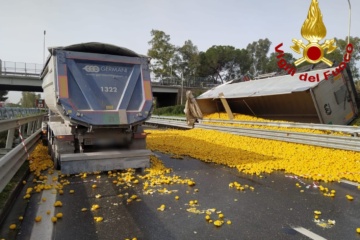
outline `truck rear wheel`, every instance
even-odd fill
[[[54,140],[51,145],[51,157],[53,161],[55,171],[56,170],[60,170],[59,154],[60,156],[58,149],[57,142],[58,141]]]
[[[132,141],[129,147],[129,149],[133,150],[146,149],[146,136],[143,135],[144,133],[143,129],[140,125],[139,127],[138,125],[137,130],[134,134]]]

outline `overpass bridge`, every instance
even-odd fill
[[[15,62],[1,61],[0,59],[0,90],[19,91],[42,92],[42,82],[40,78],[40,74],[42,70],[43,64]],[[203,87],[198,84],[193,83],[185,86],[178,82],[152,82],[152,89],[153,95],[156,100],[157,107],[162,107],[171,106],[179,104],[184,104],[185,100],[185,92],[188,90],[203,91],[207,89]],[[183,93],[183,96],[180,94]]]

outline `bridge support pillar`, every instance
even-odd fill
[[[5,148],[7,149],[11,149],[13,145],[14,137],[15,129],[9,129],[8,132],[7,137],[6,144]]]
[[[36,129],[33,130],[37,131],[35,130],[38,129],[42,126],[42,120],[40,119],[38,119],[36,123]]]
[[[29,122],[27,125],[27,130],[26,135],[29,136],[32,134],[33,122]]]
[[[25,137],[25,125],[21,125],[20,130],[22,136]]]

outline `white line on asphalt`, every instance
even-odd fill
[[[343,183],[355,186],[360,186],[360,184],[358,183],[346,180],[340,180],[341,183]]]
[[[38,210],[36,216],[41,216],[42,218],[41,222],[38,222],[34,224],[31,234],[30,240],[48,239],[52,239],[53,228],[54,226],[53,221],[52,223],[51,218],[55,213],[55,209],[54,205],[56,198],[57,193],[52,192],[56,189],[52,189],[48,190],[43,190],[42,193]],[[56,171],[53,175],[48,175],[47,184],[54,184],[56,183],[51,180],[55,177],[58,177],[58,173]],[[41,202],[43,198],[47,198],[45,202]],[[47,214],[47,211],[50,211],[50,214]]]
[[[293,227],[293,229],[306,236],[314,240],[326,240],[326,238],[324,238],[304,228],[300,227]]]

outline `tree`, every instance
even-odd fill
[[[251,65],[251,60],[247,50],[245,49],[237,49],[232,46],[213,46],[205,52],[201,52],[199,55],[200,61],[200,65],[198,71],[199,75],[205,77],[213,79],[214,83],[226,81],[239,78],[249,72]]]
[[[347,63],[349,66],[352,73],[354,79],[359,79],[360,77],[359,69],[357,68],[356,64],[360,59],[360,38],[358,37],[350,37],[350,42],[353,46],[353,51],[351,54],[351,59],[349,63]],[[339,65],[343,60],[344,56],[346,53],[346,47],[348,43],[347,38],[346,36],[345,40],[335,38],[336,42],[337,48],[336,50],[329,54],[325,54],[325,57],[335,62],[335,66]]]
[[[252,65],[250,71],[251,74],[255,76],[262,73],[265,73],[267,64],[269,59],[268,59],[267,55],[270,48],[271,42],[266,38],[264,39],[259,39],[256,43],[255,41],[247,46],[246,50],[247,50],[250,56],[251,62],[252,60]]]
[[[36,99],[40,99],[40,94],[36,95],[35,93],[31,92],[22,92],[22,98],[20,100],[21,107],[25,108],[29,108],[36,107]]]
[[[278,53],[274,52],[270,54],[270,58],[269,56],[265,69],[265,71],[264,73],[278,72],[281,70],[277,64],[279,60],[278,57],[277,59]],[[284,56],[281,58],[285,59],[288,64],[291,64],[296,60],[291,53],[284,53]]]
[[[359,80],[355,82],[355,87],[358,94],[360,94],[360,80]]]
[[[173,62],[174,63],[173,68],[173,70],[178,71],[180,75],[181,74],[184,79],[189,80],[190,78],[195,76],[198,68],[200,64],[199,52],[197,46],[194,45],[191,40],[187,40],[182,47],[177,48],[176,55]]]
[[[148,56],[152,58],[150,67],[152,71],[155,75],[155,78],[161,78],[164,76],[170,76],[172,71],[170,70],[172,69],[171,62],[174,57],[175,49],[174,45],[170,44],[170,35],[165,34],[165,32],[158,30],[152,30],[151,33],[152,39],[148,42],[151,47],[148,51]]]
[[[0,101],[5,101],[9,98],[7,97],[6,96],[8,93],[8,91],[2,90],[0,90]]]

